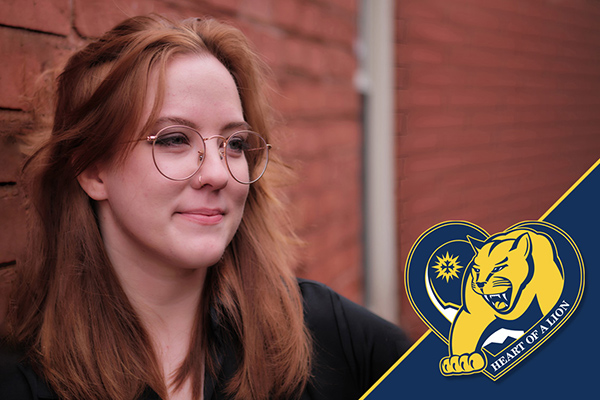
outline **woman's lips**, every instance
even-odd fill
[[[223,210],[217,209],[204,209],[200,210],[194,210],[179,212],[181,216],[193,222],[205,225],[214,225],[219,223],[223,220],[224,214]]]

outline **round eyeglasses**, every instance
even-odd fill
[[[152,143],[152,153],[155,166],[162,175],[171,180],[182,181],[190,178],[201,168],[206,152],[206,141],[214,139],[218,141],[218,145],[220,158],[225,160],[228,171],[235,180],[242,184],[251,184],[261,178],[265,171],[268,163],[268,153],[271,146],[258,133],[247,130],[237,131],[226,138],[218,135],[204,138],[195,129],[181,125],[164,127],[154,135],[149,136],[145,139]]]

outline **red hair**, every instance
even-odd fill
[[[12,295],[13,304],[8,317],[9,332],[13,340],[27,348],[30,360],[62,399],[134,399],[148,384],[163,398],[167,397],[166,385],[149,337],[120,284],[106,254],[94,210],[94,204],[77,183],[77,176],[94,162],[123,159],[129,153],[119,145],[140,137],[138,127],[151,71],[157,68],[162,78],[166,64],[176,53],[211,53],[229,70],[237,85],[246,121],[270,142],[269,109],[264,92],[264,67],[241,32],[231,26],[209,19],[193,19],[177,22],[152,15],[128,19],[72,56],[58,80],[57,100],[52,131],[48,142],[30,158],[25,168],[31,221],[27,250],[17,269],[18,277]],[[227,329],[237,353],[238,369],[225,388],[234,399],[288,398],[300,393],[310,376],[311,340],[304,323],[301,295],[292,272],[294,235],[287,224],[283,208],[274,192],[274,182],[282,165],[274,154],[267,174],[251,186],[240,227],[219,263],[209,269],[197,315],[197,325],[206,328],[193,333],[189,354],[178,371],[175,381],[176,386],[191,378],[195,397],[199,397],[202,387],[202,359],[210,373],[215,374],[218,367],[212,362],[218,349],[210,327],[212,314]],[[161,78],[158,85],[159,93],[147,127],[161,107]]]

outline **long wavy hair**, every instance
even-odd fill
[[[132,148],[122,143],[133,143],[144,134],[138,129],[148,85],[157,85],[158,95],[146,127],[150,126],[160,109],[164,90],[164,71],[169,60],[176,54],[212,54],[229,70],[237,85],[246,121],[271,142],[270,111],[265,94],[265,67],[240,30],[211,19],[190,19],[177,22],[155,15],[127,19],[72,56],[57,81],[57,96],[52,132],[48,140],[29,160],[24,168],[30,219],[28,246],[18,266],[8,324],[11,339],[26,349],[30,362],[62,399],[136,399],[148,385],[163,398],[168,398],[166,380],[158,363],[150,337],[120,284],[106,254],[94,209],[94,204],[78,184],[77,175],[96,162],[121,162]],[[196,317],[198,326],[205,327],[193,332],[189,353],[178,370],[174,382],[177,387],[190,377],[195,397],[199,398],[202,388],[204,363],[208,373],[216,375],[217,338],[210,327],[216,320],[233,344],[238,368],[226,385],[226,392],[234,399],[291,398],[301,392],[310,375],[311,340],[304,323],[302,301],[292,270],[295,238],[285,218],[284,208],[276,195],[275,183],[284,166],[274,154],[266,175],[250,187],[241,224],[219,263],[209,269]],[[149,81],[150,71],[158,70],[158,82]]]

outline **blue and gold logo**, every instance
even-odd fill
[[[445,376],[483,373],[493,380],[498,379],[537,349],[567,321],[580,302],[584,286],[584,265],[579,250],[568,234],[552,224],[541,221],[522,222],[502,232],[490,235],[474,224],[460,221],[450,221],[436,225],[421,235],[410,251],[405,272],[406,289],[411,304],[420,317],[448,346],[448,355],[440,359],[439,370]]]

